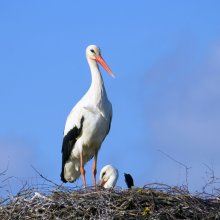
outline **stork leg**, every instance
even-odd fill
[[[97,188],[96,181],[97,167],[97,162],[98,152],[96,152],[94,156],[94,160],[92,168],[93,177],[93,181],[95,189]]]
[[[86,187],[85,172],[85,171],[83,163],[83,156],[81,152],[80,154],[80,170],[81,174],[84,187],[85,189]]]

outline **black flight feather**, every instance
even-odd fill
[[[132,176],[129,174],[124,173],[125,179],[125,183],[126,181],[127,187],[130,189],[133,185],[134,187],[134,182]]]
[[[80,136],[83,126],[84,117],[82,117],[80,123],[80,128],[74,127],[65,135],[63,139],[62,150],[62,170],[60,175],[61,179],[63,182],[67,182],[64,177],[64,168],[65,164],[69,158],[76,142],[78,137]]]

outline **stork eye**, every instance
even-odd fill
[[[89,50],[93,53],[95,53],[95,51],[93,49]]]
[[[102,175],[102,179],[103,177],[103,176],[107,173],[103,172]]]

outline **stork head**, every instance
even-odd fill
[[[103,167],[100,173],[100,183],[99,181],[100,186],[104,187],[105,188],[113,188],[115,185],[117,181],[119,174],[118,175],[118,170],[114,167],[111,165],[107,165]]]
[[[100,48],[98,46],[94,45],[89,45],[86,49],[86,56],[88,60],[94,60],[100,64],[110,75],[110,76],[114,77],[114,75],[103,58],[102,59]]]

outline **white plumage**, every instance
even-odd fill
[[[62,181],[67,182],[67,181],[72,182],[76,180],[81,173],[84,187],[86,187],[85,173],[84,166],[87,161],[94,157],[93,169],[92,167],[94,185],[96,188],[96,169],[98,152],[102,143],[109,131],[111,123],[112,113],[112,105],[108,99],[101,74],[97,62],[99,62],[112,77],[113,75],[111,71],[101,56],[99,47],[91,45],[86,48],[86,56],[91,71],[92,81],[89,90],[75,106],[70,113],[66,121],[64,132],[64,136],[62,150],[62,168],[61,177]]]
[[[105,188],[113,188],[115,186],[118,179],[119,173],[118,175],[118,170],[114,167],[111,165],[107,165],[103,167],[100,173],[100,178],[99,182],[100,186],[104,187]]]

